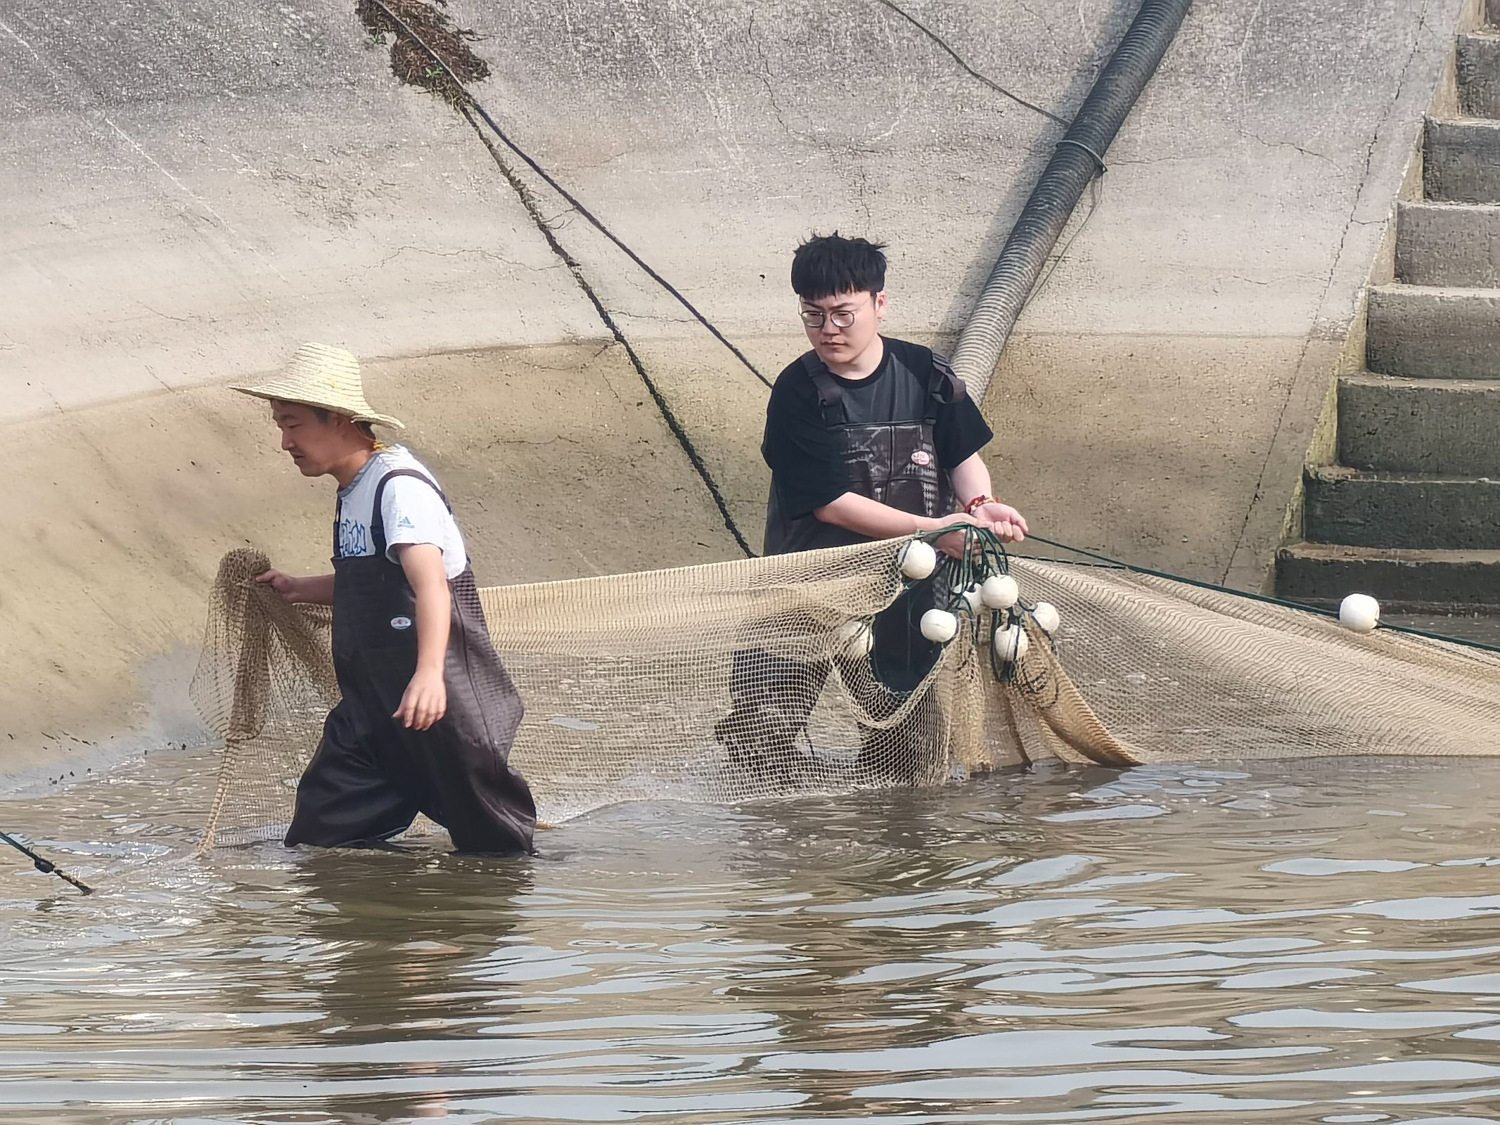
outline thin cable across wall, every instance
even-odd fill
[[[496,138],[646,274],[673,297],[769,389],[771,382],[692,302],[643,259],[502,130],[456,74],[448,61],[382,0],[369,0],[442,68],[458,93],[455,104],[484,144],[551,250],[562,260],[612,337],[623,349],[663,419],[709,493],[726,527],[741,551],[749,558],[757,555],[733,515],[724,494],[703,457],[627,337],[586,276],[581,263],[561,243],[548,219],[544,216],[534,196],[474,120],[476,115],[494,134]]]

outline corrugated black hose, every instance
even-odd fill
[[[952,357],[953,365],[977,401],[982,398],[1010,334],[1072,212],[1094,176],[1105,171],[1105,153],[1161,61],[1191,7],[1192,0],[1145,0],[1054,152],[1016,222],[994,266]]]

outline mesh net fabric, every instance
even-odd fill
[[[556,823],[608,804],[638,799],[728,803],[799,792],[837,792],[878,785],[936,783],[1044,758],[1112,765],[1348,754],[1474,754],[1500,751],[1500,657],[1461,645],[1387,632],[1356,636],[1318,615],[1119,568],[1010,558],[1025,608],[1044,600],[1058,607],[1063,624],[1054,643],[1029,614],[1016,611],[1031,645],[1014,666],[992,658],[992,633],[1007,611],[959,612],[959,632],[911,691],[889,689],[859,630],[914,588],[898,569],[899,541],[680,569],[481,590],[491,635],[527,706],[511,757],[531,785],[542,821]],[[240,549],[224,557],[212,595],[203,655],[192,685],[193,700],[226,749],[203,846],[280,836],[291,816],[296,784],[338,693],[331,660],[329,610],[289,605],[252,578],[269,567],[264,554]],[[945,562],[929,581],[947,606],[959,564]]]

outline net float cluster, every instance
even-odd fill
[[[918,626],[923,637],[934,644],[945,645],[957,638],[961,628],[961,615],[966,614],[977,622],[987,609],[997,614],[991,640],[996,658],[1004,665],[1014,665],[1026,657],[1032,642],[1025,623],[1027,617],[1051,639],[1061,628],[1061,613],[1048,601],[1026,606],[1016,579],[1008,573],[989,573],[976,582],[966,578],[951,587],[949,608],[935,607],[924,611]],[[902,544],[895,559],[898,571],[910,583],[929,581],[939,569],[940,557],[933,544],[919,537]],[[868,621],[858,619],[841,624],[834,632],[835,649],[844,656],[858,659],[869,655],[873,648],[873,632]]]

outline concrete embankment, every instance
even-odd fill
[[[1493,95],[1500,4],[1491,2],[1486,12],[1465,11],[1450,73],[1435,93],[1424,128],[1420,161],[1410,169],[1397,210],[1392,255],[1382,255],[1372,274],[1362,332],[1363,355],[1352,355],[1357,368],[1338,381],[1330,430],[1310,451],[1298,538],[1277,552],[1277,592],[1300,601],[1334,604],[1353,589],[1378,597],[1388,609],[1500,611],[1500,527],[1492,467],[1497,463],[1494,421],[1500,410],[1500,289],[1496,289],[1495,205],[1500,202],[1500,112]]]
[[[223,383],[273,369],[306,338],[344,345],[368,358],[376,401],[407,420],[465,517],[483,582],[549,578],[731,557],[735,544],[638,378],[473,131],[448,105],[391,77],[388,56],[343,1],[254,9],[221,1],[57,4],[19,0],[0,14],[0,390],[10,464],[4,506],[13,546],[0,561],[0,773],[50,765],[88,744],[114,750],[195,736],[183,696],[213,565],[225,548],[253,541],[294,570],[324,565],[329,495],[292,474],[258,408],[222,391]],[[1275,545],[1322,402],[1457,27],[1459,2],[1296,2],[1271,7],[1200,3],[1110,153],[1110,166],[1063,241],[1067,251],[1025,314],[989,394],[997,482],[1050,536],[1196,575],[1258,585]],[[800,347],[784,273],[793,243],[814,228],[880,236],[891,243],[891,332],[942,344],[953,339],[1061,126],[1006,93],[1067,119],[1133,13],[1133,4],[1050,0],[1006,12],[974,1],[904,6],[928,31],[879,2],[454,4],[452,12],[492,71],[474,90],[510,134],[687,295],[770,375]],[[564,204],[533,181],[543,214],[637,348],[755,542],[767,483],[757,452],[765,388]]]

